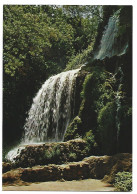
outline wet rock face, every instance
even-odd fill
[[[26,149],[21,150],[21,151],[20,155],[16,157],[15,162],[16,167],[31,167],[37,165],[59,164],[63,164],[64,163],[73,161],[77,161],[81,160],[88,155],[88,153],[85,149],[86,147],[86,143],[84,140],[80,139],[74,139],[76,140],[71,140],[67,142],[54,143],[50,143],[38,145],[29,145],[24,148]]]
[[[100,179],[104,178],[104,180],[110,183],[114,183],[115,173],[124,171],[131,172],[132,170],[132,156],[133,155],[124,153],[125,154],[121,154],[123,153],[112,156],[90,156],[79,162],[75,162],[61,165],[55,165],[55,164],[43,166],[35,166],[31,168],[18,168],[14,170],[12,170],[3,174],[3,183],[10,182],[10,183],[18,181],[33,182],[50,181],[63,180],[75,180],[91,178],[96,179]]]

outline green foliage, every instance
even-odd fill
[[[130,6],[126,8],[124,7],[121,8],[123,9],[120,9],[121,14],[119,16],[118,31],[118,32],[117,36],[120,37],[121,37],[121,39],[126,37],[128,32],[129,32],[132,25],[131,21],[132,19],[132,9]]]
[[[103,88],[102,90],[102,85],[104,82],[106,78],[107,77],[103,67],[97,66],[92,68],[92,73],[86,76],[85,80],[83,84],[83,91],[81,92],[81,96],[85,99],[89,101],[92,99],[95,99],[99,97],[101,92],[102,92]]]
[[[90,130],[87,132],[86,133],[83,139],[91,146],[89,147],[93,147],[95,143],[95,140],[92,130]]]
[[[4,138],[8,141],[13,141],[12,139],[16,138],[14,134],[19,138],[21,137],[25,120],[26,114],[30,107],[32,102],[32,99],[44,81],[52,75],[60,72],[66,68],[66,64],[79,53],[86,49],[84,52],[83,57],[79,57],[78,61],[81,63],[86,60],[86,57],[92,49],[90,45],[88,48],[88,44],[93,44],[97,31],[98,21],[99,23],[98,17],[92,12],[92,17],[88,17],[94,9],[88,6],[59,6],[51,5],[53,6],[45,5],[4,5],[3,10],[3,77],[4,81],[3,86],[3,97],[4,111],[3,115],[4,119]],[[98,7],[96,7],[96,12],[98,12]],[[76,15],[70,13],[76,12]]]
[[[89,131],[85,133],[85,135],[83,139],[87,142],[87,147],[86,148],[89,152],[93,154],[94,153],[96,148],[97,148],[97,144],[95,140],[95,137],[92,131],[93,130],[89,130]]]
[[[84,12],[89,13],[87,12],[91,10],[87,10],[88,6],[84,6],[84,8],[79,6],[69,6],[62,8],[51,6],[32,6],[10,5],[4,5],[4,22],[3,26],[4,32],[4,68],[6,73],[10,75],[14,76],[16,71],[20,69],[23,65],[26,69],[27,64],[31,61],[42,64],[45,68],[49,68],[47,62],[53,61],[56,63],[62,62],[66,63],[69,58],[75,53],[84,49],[86,49],[95,37],[97,30],[98,22],[96,17],[89,18],[87,13],[87,17],[80,16],[80,13],[84,14]],[[71,21],[69,14],[66,10],[70,9],[69,8],[79,12],[79,14],[75,17],[71,17]],[[78,48],[74,48],[76,44]],[[91,50],[91,46],[90,46],[88,50]],[[84,55],[87,55],[87,50]],[[84,38],[88,39],[86,42]],[[83,44],[85,45],[83,49]]]
[[[129,106],[126,98],[125,97],[128,93],[126,94],[125,88],[126,86],[124,82],[123,83],[121,77],[122,75],[118,75],[118,71],[114,72],[116,74],[106,71],[106,68],[101,63],[97,62],[98,65],[92,66],[91,71],[86,77],[83,85],[83,89],[81,93],[82,101],[79,111],[79,116],[82,122],[82,127],[86,131],[92,128],[93,132],[95,135],[95,139],[97,143],[100,147],[101,152],[104,154],[115,154],[118,150],[123,153],[126,150],[130,152],[131,148],[132,135],[131,131],[132,121],[132,116],[131,106]],[[119,128],[118,127],[118,123],[120,126],[120,132],[118,132]],[[121,102],[117,102],[117,98],[119,98]],[[120,103],[120,107],[118,109],[118,103]],[[119,123],[116,122],[118,117]],[[125,146],[125,142],[127,142],[126,144]]]
[[[87,49],[84,50],[80,53],[75,56],[72,56],[67,65],[66,70],[69,70],[73,69],[78,68],[82,65],[87,61],[91,54],[92,49],[93,51],[93,46],[91,45],[89,45]]]
[[[81,94],[82,100],[81,105],[79,111],[79,116],[82,122],[81,128],[84,129],[83,134],[90,129],[92,129],[95,135],[95,139],[99,146],[103,154],[113,154],[117,152],[124,152],[126,151],[131,152],[132,136],[131,128],[132,124],[131,98],[131,73],[129,77],[129,72],[131,72],[131,67],[127,67],[130,62],[129,58],[115,58],[110,59],[106,59],[102,61],[95,60],[90,63],[86,63],[90,66],[89,74],[87,75],[83,84],[83,88]],[[125,18],[126,10],[129,10],[129,8],[117,7],[111,8],[113,7],[108,7],[105,14],[107,15],[107,10],[110,17],[114,11],[119,10],[114,17],[119,17],[119,30],[118,34],[120,37],[123,36],[122,39],[117,39],[125,45],[124,39],[127,38],[127,34],[124,29],[129,29],[131,30],[128,18],[124,19]],[[73,66],[80,64],[79,59],[81,55],[80,55],[75,58]],[[108,22],[109,17],[103,22]],[[122,18],[121,12],[125,16]],[[70,64],[70,68],[72,63],[73,65],[73,60]],[[124,35],[125,33],[126,37]]]
[[[51,62],[51,58],[55,63],[58,62],[52,59],[55,58],[53,51],[56,49],[58,55],[63,54],[70,57],[73,53],[72,46],[73,33],[73,29],[71,25],[66,23],[62,18],[58,18],[57,23],[52,24],[51,18],[49,18],[47,13],[39,9],[39,7],[33,6],[29,6],[26,12],[25,6],[11,5],[10,6],[4,5],[4,22],[3,26],[4,32],[4,66],[5,72],[9,74],[14,75],[17,70],[21,70],[20,69],[23,65],[26,70],[28,64],[30,67],[30,63],[38,63],[42,65],[47,69],[51,68],[45,61]],[[37,11],[36,14],[33,10],[34,7]],[[62,16],[57,16],[60,17]]]
[[[81,93],[81,95],[83,98],[87,98],[88,96],[88,92],[90,91],[91,93],[91,88],[88,87],[91,87],[91,82],[93,81],[91,81],[93,73],[92,74],[88,74],[85,79],[83,85],[83,89]]]
[[[52,147],[49,149],[45,151],[45,159],[51,160],[55,160],[56,161],[60,155],[61,151],[60,153],[60,147],[59,146],[55,146],[53,147]]]
[[[129,191],[127,192],[132,191],[132,173],[131,172],[127,172],[123,171],[124,172],[119,172],[116,174],[114,186],[116,187],[116,191]]]
[[[97,121],[98,123],[98,131],[99,137],[101,144],[102,152],[108,154],[114,153],[116,152],[117,132],[115,117],[116,113],[116,106],[114,102],[108,102],[99,112]]]
[[[74,48],[77,50],[81,49],[80,50],[81,53],[82,51],[82,50],[87,48],[89,44],[94,41],[97,31],[98,24],[100,20],[100,6],[84,6],[78,5],[80,6],[73,5],[75,6],[68,5],[64,5],[63,8],[64,12],[68,17],[68,23],[69,23],[73,26],[74,30]]]
[[[81,126],[82,121],[81,120],[77,115],[70,124],[67,129],[67,130],[65,134],[64,140],[67,141],[72,139],[79,138],[81,135],[81,129],[82,131]]]
[[[13,138],[19,138],[22,134],[23,126],[25,121],[26,113],[30,107],[35,94],[42,84],[48,77],[65,69],[68,70],[79,67],[90,59],[97,33],[98,24],[101,20],[101,6],[73,6],[69,5],[63,6],[51,6],[45,5],[39,6],[31,5],[4,5],[3,20],[3,76],[4,80],[3,87],[3,101],[4,109],[3,116],[4,136],[7,141]],[[105,154],[115,151],[117,131],[115,119],[117,107],[115,101],[119,83],[119,78],[115,77],[116,72],[111,73],[105,70],[115,65],[115,66],[123,64],[127,75],[126,79],[122,84],[118,95],[122,100],[121,107],[119,111],[121,129],[119,138],[121,142],[128,142],[128,135],[131,128],[132,117],[131,104],[131,96],[128,92],[132,86],[129,76],[129,70],[131,73],[130,62],[128,58],[127,63],[123,60],[121,64],[112,60],[115,64],[108,64],[104,67],[104,61],[94,61],[90,67],[90,73],[86,76],[81,94],[82,102],[80,107],[79,116],[74,119],[67,129],[65,136],[65,140],[67,140],[83,136],[87,139],[88,145],[92,147],[95,140],[101,146],[102,150]],[[127,8],[120,7],[121,11],[118,35],[119,37],[124,36],[120,40],[124,41],[130,31],[131,23],[131,14],[127,17]],[[103,9],[106,17],[103,21],[107,21],[114,11],[118,9],[117,6],[114,7],[108,6]],[[60,152],[55,149],[46,152],[47,158],[54,158]],[[119,144],[123,151],[125,146]],[[89,130],[89,134],[84,134]]]
[[[113,74],[106,71],[104,71],[104,77],[100,83],[98,87],[99,87],[99,91],[101,95],[100,94],[98,102],[96,102],[97,109],[98,111],[105,105],[106,105],[107,102],[113,102],[113,101],[115,98],[116,93],[114,89],[115,81],[116,81]]]
[[[77,156],[76,153],[72,152],[70,152],[69,155],[69,159],[70,161],[74,161],[77,160]]]
[[[91,128],[94,130],[96,128],[97,124],[97,120],[98,114],[101,108],[103,108],[106,104],[108,102],[112,100],[114,95],[113,94],[113,90],[112,85],[110,80],[111,80],[112,75],[105,71],[105,68],[102,66],[93,66],[91,70],[92,73],[88,74],[85,79],[83,84],[83,88],[81,94],[82,99],[83,99],[80,107],[79,116],[81,117],[85,130]]]
[[[81,93],[81,97],[83,98],[80,108],[79,115],[81,117],[84,129],[85,129],[85,131],[89,130],[91,128],[93,129],[95,125],[96,119],[96,114],[95,109],[96,111],[95,103],[98,98],[99,93],[98,95],[97,81],[97,77],[93,75],[97,74],[96,73],[96,71],[92,71],[92,73],[87,75],[83,84],[83,89]]]

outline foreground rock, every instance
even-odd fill
[[[126,153],[120,153],[113,156],[92,156],[85,159],[82,161],[85,161],[89,164],[90,178],[104,179],[102,180],[109,183],[113,183],[115,178],[115,174],[116,174],[119,172],[127,171],[128,172],[132,172],[132,154]]]
[[[14,165],[17,169],[17,167],[21,167],[25,168],[26,167],[30,167],[38,165],[58,164],[61,164],[74,161],[79,161],[88,156],[88,150],[86,149],[87,145],[87,143],[82,139],[74,139],[76,140],[71,140],[66,142],[50,143],[30,145],[25,146],[24,149],[21,150],[19,155],[13,160],[15,160]]]
[[[132,155],[127,153],[123,153],[112,156],[94,156],[88,157],[83,160],[79,162],[72,162],[67,164],[61,165],[56,165],[54,164],[42,166],[35,166],[31,168],[18,168],[14,170],[9,171],[3,174],[3,183],[14,183],[19,181],[32,182],[57,181],[55,180],[75,180],[91,178],[96,179],[102,179],[110,183],[113,183],[115,176],[116,173],[120,171],[126,171],[131,172],[132,168]]]

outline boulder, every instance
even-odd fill
[[[15,163],[16,167],[24,167],[22,168],[31,167],[37,165],[59,164],[62,164],[68,162],[75,161],[79,161],[81,160],[88,155],[88,153],[85,148],[86,148],[86,141],[85,141],[82,139],[74,139],[76,140],[71,140],[66,142],[48,143],[43,144],[29,145],[26,146],[25,149],[21,150],[20,154],[15,158]]]

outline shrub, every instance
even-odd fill
[[[90,131],[89,129],[88,133],[87,131],[83,139],[86,141],[87,145],[86,149],[85,147],[86,152],[89,152],[91,154],[95,154],[95,153],[97,150],[98,145],[97,144],[95,140],[95,137],[91,129]]]
[[[132,191],[132,173],[131,172],[127,172],[123,171],[124,172],[119,172],[116,174],[114,186],[116,187],[116,191]]]

